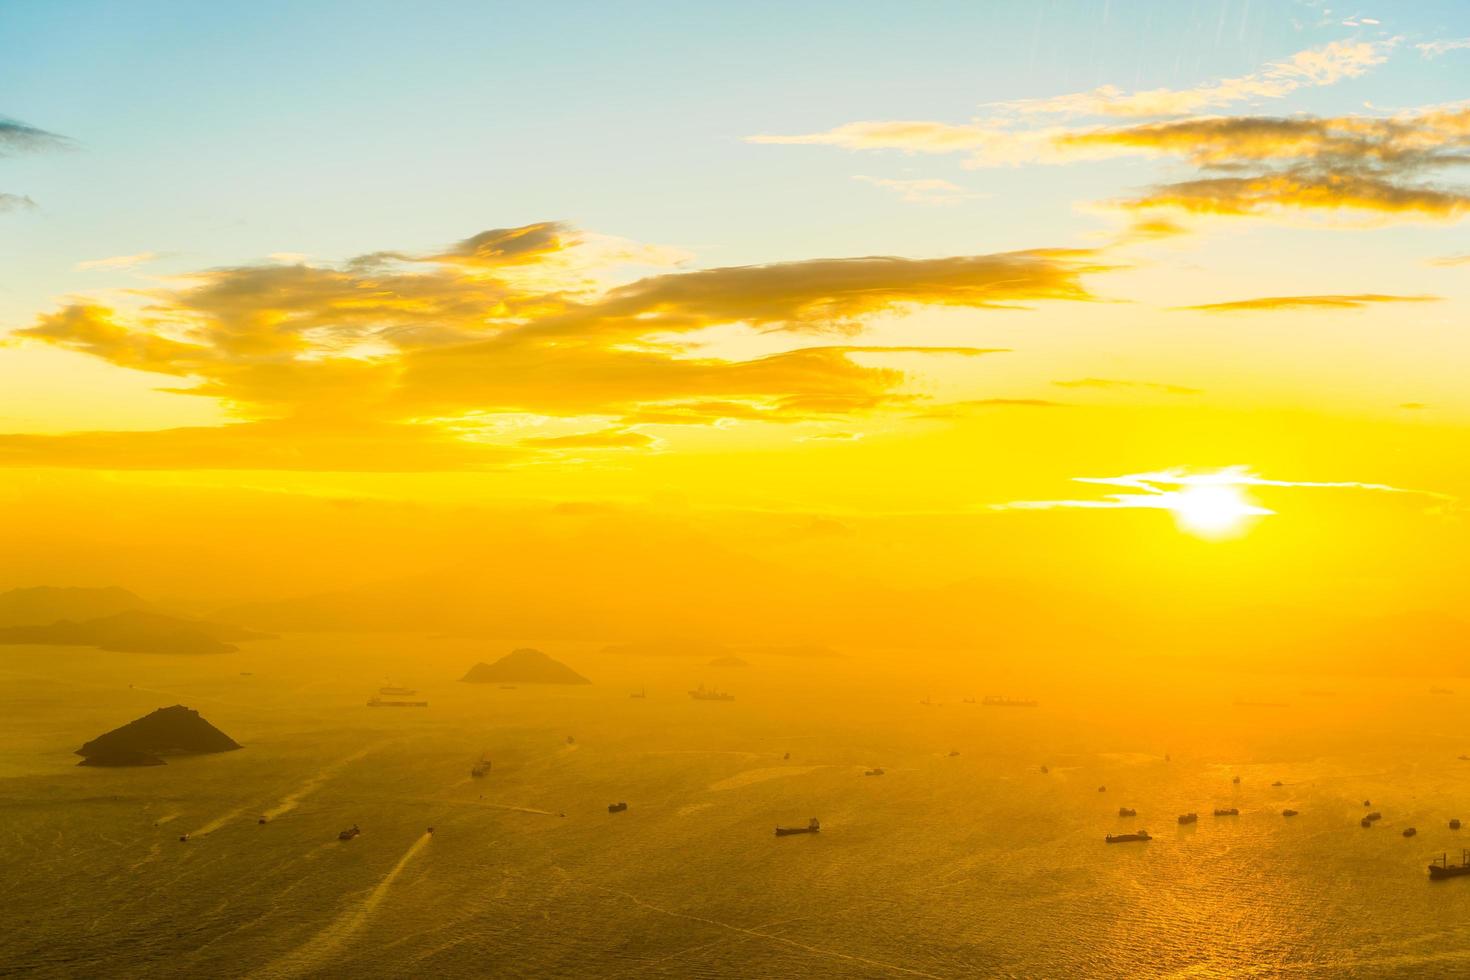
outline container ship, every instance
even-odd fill
[[[1428,866],[1428,874],[1431,879],[1441,879],[1466,875],[1470,875],[1470,850],[1462,850],[1461,862],[1455,866],[1447,863],[1447,855],[1443,855]]]
[[[689,696],[695,700],[716,701],[731,701],[735,700],[735,696],[729,693],[721,692],[714,688],[710,688],[706,689],[702,683],[698,688],[688,692]]]
[[[818,818],[812,817],[809,822],[805,827],[787,827],[777,826],[775,829],[775,836],[786,836],[800,834],[814,834],[820,832],[820,824]]]
[[[1107,834],[1104,841],[1109,844],[1131,842],[1139,841],[1142,842],[1150,841],[1152,838],[1146,830],[1141,830],[1134,833],[1122,834]]]

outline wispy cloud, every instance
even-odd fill
[[[1260,476],[1243,466],[1232,466],[1217,471],[1192,473],[1182,468],[1110,477],[1075,477],[1072,482],[1116,488],[1124,492],[1108,493],[1098,498],[1012,501],[990,506],[997,510],[1101,509],[1149,509],[1178,510],[1188,503],[1181,500],[1182,493],[1203,488],[1273,488],[1327,490],[1347,490],[1418,496],[1442,502],[1451,502],[1457,499],[1452,495],[1431,491],[1403,488],[1379,483],[1352,481],[1311,481],[1274,479]],[[1265,516],[1275,513],[1257,503],[1241,500],[1242,513]]]
[[[876,177],[856,174],[853,179],[891,192],[907,203],[926,205],[948,205],[983,198],[989,195],[968,190],[950,181],[936,178],[901,179]]]
[[[154,261],[161,257],[159,252],[147,251],[134,254],[109,257],[78,262],[75,268],[79,270],[113,270],[130,268]]]
[[[1452,51],[1470,49],[1470,37],[1465,38],[1435,40],[1414,45],[1424,58],[1431,59],[1441,56]]]
[[[1428,295],[1371,294],[1334,294],[1260,297],[1242,300],[1174,307],[1175,310],[1217,313],[1248,312],[1308,309],[1356,309],[1378,304],[1438,302],[1442,297]]]
[[[1201,389],[1166,383],[1121,379],[1097,378],[1089,378],[1069,380],[1057,380],[1052,382],[1055,386],[1077,389],[1145,389],[1173,395],[1197,395],[1202,393]]]

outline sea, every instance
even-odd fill
[[[1442,854],[1457,864],[1470,833],[1448,829],[1451,817],[1470,819],[1470,688],[1447,679],[1239,675],[1192,667],[1186,653],[1170,661],[1008,656],[996,651],[878,651],[821,659],[745,650],[746,666],[712,666],[699,657],[616,655],[593,643],[536,645],[593,680],[586,686],[462,684],[462,673],[524,641],[426,635],[301,634],[247,644],[237,653],[187,658],[56,647],[0,647],[0,975],[55,977],[981,977],[1470,976],[1470,877],[1431,883],[1425,867]],[[170,758],[166,767],[79,768],[73,750],[94,736],[173,703],[187,705],[245,746],[239,752]],[[414,688],[428,708],[369,708],[366,702],[385,684]],[[695,701],[687,692],[701,683],[735,694],[734,701]],[[776,837],[776,825],[801,825],[819,817],[820,834]],[[1036,699],[1036,707],[986,707],[986,695]],[[1104,835],[1140,830],[1152,841],[1107,845]],[[493,768],[482,780],[469,773],[482,754]],[[1365,830],[1366,800],[1384,818]]]

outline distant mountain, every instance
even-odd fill
[[[205,654],[234,652],[238,649],[232,641],[246,641],[270,638],[270,634],[260,633],[234,626],[201,620],[184,619],[144,610],[130,610],[103,617],[79,621],[65,619],[46,625],[13,626],[0,628],[0,644],[21,644],[91,646],[110,651],[173,654]]]
[[[84,758],[79,765],[92,766],[140,766],[165,764],[161,756],[181,754],[211,753],[235,750],[243,747],[201,717],[198,712],[181,705],[158,709],[150,714],[88,741],[74,753]]]
[[[508,683],[573,684],[590,684],[589,680],[565,665],[538,650],[521,647],[492,664],[478,663],[460,680],[472,683]]]
[[[90,620],[130,611],[155,609],[150,603],[128,590],[116,587],[96,588],[68,588],[41,586],[0,592],[0,627],[47,625],[62,620]]]

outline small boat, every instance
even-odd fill
[[[488,775],[492,768],[492,763],[483,752],[481,756],[473,765],[470,774],[473,778],[483,778]]]
[[[1098,787],[1097,792],[1102,793],[1106,792],[1106,785],[1102,785]]]
[[[1240,777],[1237,775],[1233,777],[1232,782],[1235,784],[1239,784],[1241,781]]]
[[[189,842],[191,834],[186,833],[179,836],[179,842]]]
[[[1410,828],[1405,828],[1402,834],[1405,838],[1414,836],[1417,834],[1417,830],[1412,827],[1408,827]]]
[[[1366,817],[1360,820],[1360,825],[1365,828],[1370,828],[1374,825],[1374,821],[1371,820]]]
[[[1461,829],[1461,821],[1457,818],[1452,818],[1448,824],[1449,829],[1453,830],[1457,830]]]
[[[432,835],[434,832],[434,826],[428,826],[426,832],[427,834]]]
[[[1382,818],[1381,812],[1377,811],[1373,811],[1366,815],[1365,819],[1369,821],[1376,821]]]
[[[1238,808],[1232,808],[1216,808],[1214,811],[1214,816],[1218,817],[1227,816],[1238,816],[1239,812]]]
[[[947,755],[952,758],[961,755],[957,750],[951,750]]]
[[[1465,761],[1470,761],[1470,755],[1462,754],[1458,756],[1458,760]]]
[[[1128,807],[1120,807],[1118,811],[1118,816],[1121,818],[1137,816],[1136,809]]]
[[[630,698],[637,699],[646,699],[646,688],[641,688],[639,692],[630,694]]]
[[[258,818],[258,825],[263,825],[268,822],[266,816],[262,816]]]
[[[1292,817],[1298,815],[1298,811],[1289,808],[1282,811],[1282,817]]]
[[[608,805],[607,809],[609,813],[616,813],[626,811],[629,805],[625,802],[616,802]]]
[[[867,776],[881,776],[885,774],[885,770],[882,768],[872,768],[874,769],[865,770],[864,775]]]
[[[1428,866],[1429,875],[1431,879],[1442,879],[1452,877],[1470,875],[1470,850],[1462,850],[1461,864],[1455,865],[1449,865],[1447,861],[1447,855],[1443,855]]]
[[[570,744],[575,744],[575,739],[572,735],[568,735],[565,740],[565,744],[572,745]]]
[[[1363,806],[1366,808],[1371,806],[1371,800],[1365,799],[1363,802]]]
[[[1105,835],[1105,843],[1110,844],[1140,841],[1149,841],[1152,839],[1146,830],[1140,830],[1134,833],[1114,835],[1112,834]]]
[[[340,831],[337,839],[341,841],[349,841],[360,835],[361,831],[355,823],[351,828]]]
[[[809,822],[805,827],[787,827],[777,826],[775,829],[775,837],[802,834],[814,834],[820,832],[820,824],[818,818],[812,817]]]
[[[1278,780],[1271,783],[1272,787],[1280,787],[1285,786],[1283,782]]]
[[[790,753],[789,751],[784,753],[783,757],[783,761],[785,760],[789,760],[790,758]]]
[[[1179,815],[1177,819],[1179,824],[1182,825],[1192,824],[1198,821],[1198,817],[1197,813],[1191,812],[1189,813]]]
[[[1043,774],[1049,774],[1049,767],[1043,764],[1040,768],[1040,772]]]

